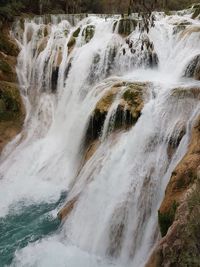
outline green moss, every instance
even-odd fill
[[[132,104],[133,106],[135,104],[135,100],[136,94],[132,91],[130,89],[126,91],[125,92],[123,95],[123,99],[128,102]]]
[[[9,64],[5,61],[0,59],[0,70],[7,73],[11,73],[12,71],[12,70]]]
[[[175,200],[172,205],[172,206],[168,212],[163,212],[162,214],[159,210],[158,213],[158,218],[160,230],[162,237],[164,237],[166,235],[169,228],[172,224],[175,218],[175,214],[178,206],[178,204]]]
[[[14,118],[19,117],[22,115],[21,112],[21,100],[19,92],[17,87],[13,84],[5,82],[0,82],[0,121],[8,120],[12,120]]]
[[[74,31],[73,36],[73,37],[77,38],[80,32],[81,28],[79,27]]]

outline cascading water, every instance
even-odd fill
[[[23,131],[2,152],[0,166],[0,223],[1,227],[0,248],[0,265],[45,267],[50,266],[88,267],[103,266],[144,266],[149,254],[155,243],[159,238],[157,220],[157,212],[172,171],[187,151],[191,125],[199,109],[198,99],[191,96],[191,91],[200,86],[200,83],[191,79],[182,78],[186,67],[193,57],[200,54],[199,41],[200,35],[199,31],[183,36],[183,30],[179,31],[177,23],[187,20],[189,27],[200,26],[198,21],[190,19],[191,15],[165,17],[161,14],[156,14],[156,24],[147,35],[141,35],[137,27],[130,35],[129,42],[117,33],[119,16],[110,17],[90,16],[82,19],[65,16],[38,17],[32,20],[25,20],[24,25],[19,20],[14,27],[13,33],[21,48],[17,69],[20,86],[27,113]],[[134,127],[111,134],[116,114],[126,83],[142,82],[146,84],[143,113]],[[83,165],[83,153],[89,121],[98,102],[113,86],[121,81],[125,84],[119,90],[107,114],[102,130],[99,145],[89,160]],[[65,202],[75,201],[71,212],[60,226],[57,217],[57,213]],[[173,153],[169,151],[169,146],[173,146]],[[141,51],[141,43],[146,44]]]

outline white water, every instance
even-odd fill
[[[21,47],[17,70],[23,98],[26,105],[27,115],[22,133],[10,144],[5,149],[1,158],[0,173],[0,216],[3,217],[24,205],[43,202],[50,203],[58,199],[63,191],[68,191],[67,201],[77,196],[78,200],[71,214],[54,235],[47,237],[16,252],[13,266],[36,266],[40,267],[55,266],[83,267],[108,266],[143,266],[153,246],[158,238],[157,212],[172,171],[176,165],[185,154],[189,140],[191,123],[198,112],[198,100],[191,97],[178,97],[173,94],[173,88],[200,86],[199,82],[182,78],[186,66],[194,56],[200,54],[200,32],[195,32],[180,39],[180,33],[173,34],[174,22],[184,20],[177,15],[165,18],[159,14],[155,28],[150,30],[149,38],[153,43],[159,59],[159,67],[150,70],[147,51],[141,51],[140,33],[136,30],[129,36],[134,42],[135,54],[131,53],[124,39],[113,31],[113,25],[117,17],[108,19],[92,16],[81,21],[73,28],[64,16],[60,19],[51,19],[51,24],[45,27],[41,18],[25,22],[24,32],[18,28],[13,32]],[[83,153],[83,143],[90,117],[97,103],[105,93],[118,81],[150,81],[148,99],[146,99],[142,115],[134,127],[128,131],[119,133],[114,137],[109,134],[109,121],[117,107],[118,96],[112,106],[105,122],[100,145],[92,157],[80,171]],[[169,140],[176,140],[184,127],[188,130],[171,159],[168,155]],[[69,54],[67,44],[74,30],[82,26],[74,50]],[[95,25],[95,35],[89,43],[85,43],[82,33],[88,24]],[[57,90],[52,92],[51,80],[52,72],[59,64],[61,56],[62,60],[59,68]],[[39,47],[46,37],[47,44],[41,53]],[[197,21],[191,20],[188,14],[183,18],[200,26]],[[67,76],[66,70],[70,61],[71,67]],[[122,55],[125,48],[126,54]],[[115,54],[115,59],[110,55]],[[98,63],[94,64],[97,57]]]

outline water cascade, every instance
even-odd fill
[[[190,137],[191,127],[199,110],[199,92],[200,82],[184,76],[190,62],[200,54],[199,40],[200,32],[194,29],[200,28],[199,21],[191,19],[191,13],[170,15],[156,14],[155,27],[151,28],[148,34],[141,34],[137,25],[130,19],[131,27],[121,22],[120,16],[107,17],[90,15],[82,18],[70,16],[54,16],[38,17],[14,22],[12,33],[21,49],[18,59],[17,71],[21,92],[26,108],[26,117],[22,131],[3,151],[0,160],[0,256],[1,266],[75,267],[144,266],[153,247],[160,237],[158,225],[157,212],[172,172],[177,164],[186,153]],[[57,214],[64,206],[66,215],[60,224]],[[86,160],[85,151],[89,148],[90,155]],[[94,144],[93,152],[89,147]]]

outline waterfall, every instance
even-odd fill
[[[137,25],[126,39],[123,34],[118,34],[120,19],[119,15],[111,17],[92,15],[79,17],[66,15],[38,17],[15,22],[12,32],[21,49],[18,59],[17,71],[21,93],[26,109],[26,117],[22,132],[9,144],[5,147],[0,159],[0,226],[10,221],[14,224],[16,220],[28,219],[21,227],[17,225],[15,231],[10,228],[14,236],[11,245],[5,235],[0,238],[0,251],[3,256],[1,261],[3,266],[36,266],[103,267],[114,266],[119,267],[144,266],[153,247],[160,238],[157,219],[157,213],[172,171],[185,154],[190,138],[191,126],[199,109],[199,100],[195,95],[195,90],[200,87],[200,82],[184,77],[184,71],[191,60],[200,53],[199,41],[200,31],[192,31],[192,27],[200,27],[199,21],[191,19],[191,14],[175,14],[171,17],[156,13],[155,27],[147,34],[142,34]],[[118,107],[128,84],[142,83],[145,91],[142,95],[144,104],[139,119],[131,127],[114,130]],[[98,138],[98,145],[88,160],[84,161],[84,152],[87,141],[86,137],[91,118],[98,103],[114,86],[118,88],[104,120]],[[74,207],[60,225],[56,215],[64,205],[72,201]],[[34,228],[26,233],[25,227]],[[32,211],[38,218],[31,216]]]

